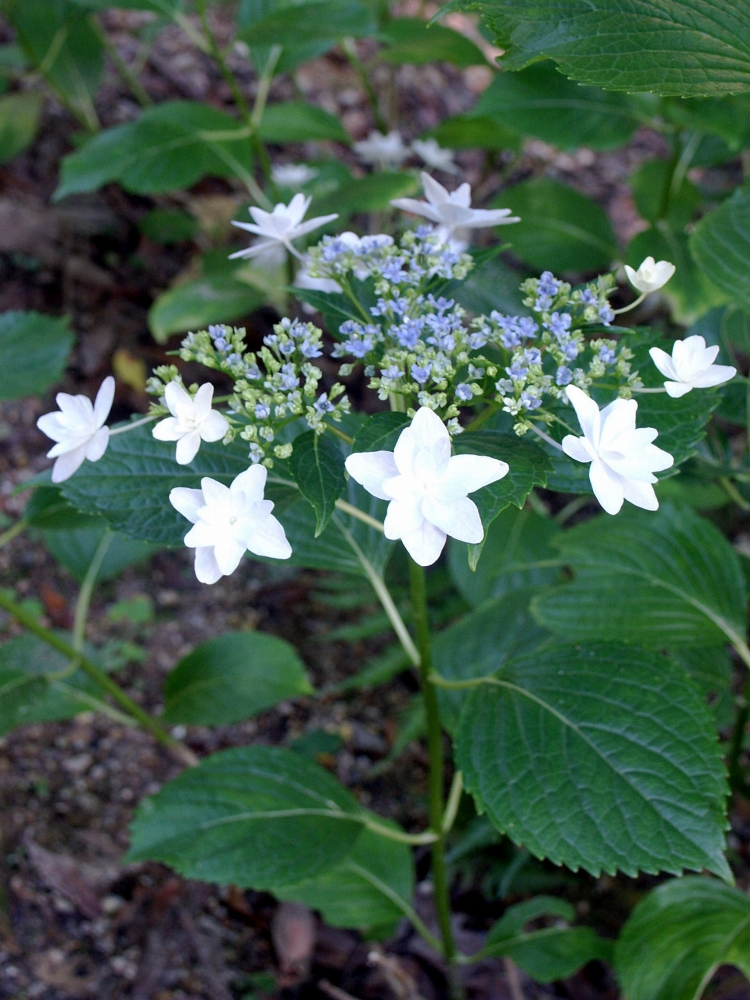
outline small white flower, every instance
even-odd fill
[[[299,238],[337,218],[338,214],[316,217],[303,223],[302,221],[311,203],[311,197],[298,193],[292,199],[289,205],[277,204],[271,213],[252,205],[249,210],[255,223],[245,223],[234,221],[233,225],[256,235],[261,238],[249,248],[231,254],[229,259],[242,258],[250,258],[262,255],[267,257],[271,249],[285,249],[299,258],[300,254],[292,245],[292,240]]]
[[[57,442],[48,453],[47,457],[56,459],[52,473],[52,483],[60,483],[72,476],[86,459],[93,462],[99,460],[105,452],[109,441],[109,429],[103,426],[110,412],[114,396],[115,380],[109,375],[102,382],[93,405],[89,398],[81,394],[75,396],[64,393],[57,394],[56,399],[59,410],[41,416],[37,421],[37,426],[47,437]]]
[[[195,525],[188,532],[184,540],[186,546],[195,549],[195,571],[199,582],[213,584],[223,576],[234,572],[246,550],[260,556],[278,559],[288,559],[292,551],[282,525],[272,514],[274,503],[263,498],[267,471],[262,465],[255,465],[235,478],[229,487],[209,478],[201,479],[201,489],[178,487],[171,490],[169,500],[173,507]]]
[[[490,457],[470,455],[451,456],[451,438],[441,419],[429,407],[420,407],[408,428],[401,432],[393,452],[381,451],[351,454],[346,461],[346,469],[352,477],[374,496],[390,501],[384,524],[384,535],[391,540],[400,539],[415,562],[426,567],[435,562],[443,549],[448,535],[461,541],[475,544],[482,541],[484,534],[477,506],[467,495],[505,476],[510,469],[506,463]]]
[[[657,290],[665,285],[671,278],[675,272],[675,265],[665,260],[656,262],[652,256],[648,256],[641,264],[637,271],[626,264],[625,269],[628,279],[633,286],[644,295]]]
[[[694,388],[703,388],[715,386],[728,381],[736,375],[736,369],[732,366],[717,365],[713,363],[719,352],[719,345],[707,347],[704,337],[694,334],[682,341],[675,341],[671,356],[664,351],[655,347],[650,349],[649,353],[657,368],[668,380],[664,384],[667,394],[674,398],[680,397]]]
[[[224,416],[211,408],[214,387],[209,383],[202,384],[193,398],[177,380],[167,383],[164,394],[166,404],[172,415],[157,423],[153,429],[153,437],[160,441],[170,442],[176,441],[176,460],[178,464],[185,465],[190,464],[199,450],[201,441],[214,442],[221,440],[229,428],[229,424]]]
[[[673,456],[652,444],[659,432],[653,428],[636,428],[637,401],[630,399],[617,399],[600,411],[595,401],[579,388],[570,385],[565,391],[576,412],[584,436],[566,435],[562,442],[563,452],[577,461],[591,463],[589,477],[594,494],[605,511],[610,514],[618,513],[625,500],[646,510],[657,510],[659,505],[652,484],[658,481],[653,472],[665,470],[673,465]]]
[[[378,131],[372,130],[366,139],[353,143],[353,149],[363,162],[375,165],[383,169],[400,165],[410,154],[409,148],[404,145],[402,137],[398,131],[394,130],[385,135]]]
[[[460,230],[482,228],[520,222],[520,217],[510,217],[510,209],[481,210],[471,208],[471,187],[467,182],[451,193],[426,173],[422,172],[421,176],[425,194],[428,200],[424,202],[409,198],[394,199],[391,203],[396,208],[422,216],[437,224],[439,237],[449,242]]]
[[[294,285],[299,288],[315,290],[330,293],[342,293],[342,289],[338,282],[330,278],[320,278],[312,277],[308,272],[306,261],[300,268],[295,276]]]
[[[429,138],[425,140],[416,139],[411,142],[412,149],[430,168],[453,174],[458,173],[458,168],[454,161],[454,151],[446,148],[442,148],[434,138]]]
[[[272,180],[278,186],[298,190],[318,175],[319,171],[308,166],[307,164],[302,163],[300,164],[274,164],[271,169]]]

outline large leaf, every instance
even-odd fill
[[[556,580],[560,573],[561,558],[551,545],[560,530],[555,521],[525,508],[519,510],[510,506],[500,513],[490,526],[476,570],[472,573],[467,560],[467,545],[454,540],[450,541],[449,558],[450,571],[454,583],[462,595],[471,605],[476,606],[491,597],[498,597],[523,587],[541,587]]]
[[[496,76],[493,82],[480,98],[474,110],[475,114],[497,119],[504,127],[523,135],[533,136],[562,149],[571,150],[583,145],[596,149],[612,149],[627,142],[640,122],[637,110],[627,98],[595,88],[581,86],[566,79],[551,62],[547,61],[529,67],[517,73],[504,72]]]
[[[487,61],[479,48],[465,36],[457,32],[438,25],[428,25],[422,18],[404,18],[392,19],[381,32],[379,36],[388,46],[382,54],[385,60],[396,65],[405,63],[420,64],[434,62],[449,62],[463,68],[474,65],[485,65]]]
[[[25,55],[54,91],[93,129],[99,127],[93,101],[101,75],[103,63],[102,41],[88,20],[88,12],[69,0],[12,0],[4,6],[3,13],[9,16]]]
[[[63,159],[60,184],[54,196],[58,200],[70,194],[94,191],[115,180],[132,193],[149,194],[178,190],[193,185],[204,176],[231,177],[244,176],[250,161],[250,139],[243,123],[223,112],[204,104],[186,101],[168,101],[146,109],[138,121],[108,129],[98,134],[83,147]]]
[[[129,858],[161,860],[188,878],[261,889],[298,883],[334,867],[350,853],[363,827],[364,813],[350,793],[322,768],[294,751],[257,745],[216,753],[163,787],[157,795],[142,801],[133,824]]]
[[[456,757],[466,785],[496,827],[540,858],[592,873],[680,872],[705,868],[731,880],[724,854],[726,780],[709,710],[683,671],[659,653],[613,645],[557,647],[522,656],[505,664],[494,677],[475,688],[465,702],[456,734]]]
[[[232,273],[207,273],[199,279],[180,283],[158,296],[149,310],[148,319],[149,327],[155,340],[159,343],[165,343],[171,334],[206,328],[210,324],[221,322],[230,322],[253,312],[262,305],[265,297],[258,288],[241,280]]]
[[[12,311],[0,314],[0,365],[4,375],[0,383],[0,399],[12,399],[44,392],[62,376],[73,342],[73,336],[69,328],[67,319],[48,316],[33,312]]]
[[[376,27],[370,7],[365,3],[358,3],[353,0],[318,0],[314,2],[287,4],[279,4],[263,17],[255,21],[241,32],[241,37],[252,46],[282,45],[298,45],[302,39],[307,42],[341,38],[345,36],[360,37],[374,34]]]
[[[660,648],[719,645],[727,641],[744,641],[747,626],[743,576],[737,554],[721,533],[708,521],[686,507],[665,503],[657,513],[633,509],[621,512],[615,520],[606,514],[561,534],[555,543],[575,573],[574,580],[536,598],[533,607],[538,619],[548,628],[569,641],[614,640]]]
[[[299,901],[320,912],[327,924],[338,927],[357,928],[370,933],[392,933],[396,922],[404,915],[404,909],[411,904],[414,882],[412,851],[408,846],[365,830],[357,840],[351,853],[338,865],[313,879],[289,887],[275,887],[272,892],[280,898]]]
[[[265,142],[281,144],[296,142],[331,140],[346,144],[351,143],[351,138],[337,117],[319,106],[301,101],[293,101],[268,105],[265,110],[258,131],[260,136]]]
[[[312,688],[301,662],[293,647],[279,638],[259,632],[226,633],[199,645],[178,663],[168,676],[164,691],[165,698],[164,721],[170,724],[220,725],[239,721],[257,714],[282,700],[312,693]]]
[[[304,0],[240,0],[237,11],[236,24],[238,35],[250,45],[250,57],[258,73],[262,73],[269,64],[269,59],[276,59],[274,70],[277,74],[290,72],[302,64],[324,54],[337,43],[336,35],[306,41],[299,35],[285,44],[280,53],[271,45],[254,45],[252,28],[285,7],[304,6]]]
[[[293,452],[290,462],[290,468],[301,493],[314,509],[316,517],[315,538],[320,535],[328,523],[335,509],[335,505],[345,486],[344,456],[338,444],[333,440],[331,434],[319,434],[314,431],[309,431],[295,439]]]
[[[466,114],[446,119],[437,126],[425,133],[423,137],[433,137],[443,147],[457,149],[478,148],[498,151],[507,149],[518,152],[521,144],[518,135],[493,118]]]
[[[567,978],[592,959],[611,960],[613,942],[600,938],[590,927],[568,927],[557,922],[552,926],[526,932],[525,924],[542,916],[550,916],[569,921],[574,920],[575,910],[567,901],[553,897],[539,896],[509,908],[490,930],[482,954],[509,957],[518,964],[535,980],[544,983]]]
[[[36,136],[43,98],[39,92],[29,91],[11,94],[0,98],[0,163],[4,163],[12,159],[31,145]]]
[[[412,195],[418,191],[419,183],[416,174],[409,172],[382,171],[352,180],[340,190],[315,200],[311,210],[316,216],[336,212],[340,215],[339,223],[353,213],[385,210],[390,209],[390,201],[396,198]]]
[[[631,915],[617,943],[615,954],[615,966],[627,1000],[699,1000],[719,965],[734,965],[750,978],[750,899],[744,892],[710,879],[694,876],[661,884],[640,902]]]
[[[352,447],[352,453],[369,452],[382,450],[393,451],[402,430],[411,422],[407,414],[394,411],[386,411],[372,415],[366,420],[356,435]]]
[[[480,4],[464,0],[447,7],[480,7],[505,52],[503,65],[516,71],[545,56],[556,60],[565,76],[611,90],[653,92],[684,97],[729,94],[750,89],[750,2],[743,0],[571,0],[562,5],[556,0],[481,0]]]
[[[492,675],[508,660],[537,648],[550,640],[550,633],[536,622],[528,610],[534,591],[521,588],[512,592],[488,600],[435,637],[433,655],[435,669],[443,677],[453,681],[463,681]],[[450,732],[455,730],[462,707],[469,695],[465,690],[438,689],[441,719]]]
[[[615,236],[607,216],[595,202],[571,188],[552,180],[540,179],[525,181],[501,192],[493,204],[508,208],[522,219],[507,232],[513,253],[526,263],[540,270],[585,272],[607,268],[618,252]]]
[[[696,260],[709,279],[733,301],[746,308],[750,308],[750,185],[736,189],[730,198],[700,220],[690,238],[690,249]]]

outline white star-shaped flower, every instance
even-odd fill
[[[425,140],[416,139],[411,142],[412,149],[430,168],[453,174],[458,173],[458,168],[454,161],[454,151],[440,146],[434,138],[429,138]]]
[[[592,398],[575,386],[568,386],[566,393],[576,412],[584,436],[566,435],[562,442],[563,452],[577,461],[591,463],[589,477],[594,494],[605,511],[610,514],[618,513],[625,500],[646,510],[657,510],[659,505],[652,484],[658,481],[653,472],[665,470],[673,465],[673,456],[652,444],[659,432],[654,428],[636,428],[637,401],[630,399],[617,399],[601,410]]]
[[[427,567],[437,560],[449,535],[458,540],[475,544],[482,541],[484,533],[477,506],[467,495],[505,476],[509,469],[507,463],[485,456],[465,455],[451,456],[450,436],[442,420],[428,407],[420,407],[408,428],[402,431],[393,451],[355,453],[346,458],[346,469],[352,477],[374,496],[390,501],[384,523],[384,535],[391,540],[400,539],[415,562]]]
[[[301,259],[301,254],[291,245],[293,241],[338,218],[336,213],[311,219],[306,222],[302,222],[311,202],[311,197],[298,192],[287,206],[282,203],[277,204],[271,213],[252,205],[249,210],[255,222],[247,223],[233,221],[233,225],[260,237],[256,243],[246,249],[231,254],[229,259],[254,257],[261,255],[268,258],[270,251],[283,248]]]
[[[383,169],[400,165],[410,154],[409,148],[404,145],[401,135],[396,129],[385,135],[376,130],[372,130],[366,139],[353,143],[353,149],[363,162],[375,165]]]
[[[394,207],[424,217],[437,224],[440,237],[447,241],[453,239],[460,230],[483,228],[520,222],[520,218],[510,216],[510,209],[501,209],[487,210],[471,208],[471,186],[466,182],[453,192],[449,192],[426,172],[422,172],[421,176],[425,194],[428,200],[426,202],[408,198],[395,199],[391,203]]]
[[[671,356],[659,348],[655,347],[650,349],[649,353],[658,370],[668,379],[664,384],[667,394],[674,398],[678,398],[695,388],[705,388],[715,386],[728,381],[736,375],[737,371],[733,366],[717,365],[713,363],[719,352],[719,345],[707,347],[704,337],[694,334],[682,341],[675,341]]]
[[[631,284],[644,295],[657,290],[665,285],[672,277],[676,269],[674,264],[665,260],[656,262],[652,256],[648,256],[641,264],[636,272],[630,265],[625,265],[626,274]]]
[[[274,503],[263,498],[268,470],[263,466],[255,465],[235,478],[229,487],[209,478],[201,479],[201,490],[179,487],[171,489],[169,501],[177,511],[194,524],[183,540],[186,546],[195,549],[195,570],[197,579],[202,583],[213,584],[223,576],[233,574],[245,552],[249,551],[259,556],[280,559],[288,559],[292,551],[282,525],[272,514]]]
[[[209,383],[202,384],[193,398],[176,379],[167,384],[164,394],[166,404],[172,416],[166,418],[155,425],[152,434],[158,440],[168,442],[176,441],[176,460],[178,464],[185,465],[190,464],[199,450],[201,441],[214,442],[221,440],[229,428],[228,422],[222,414],[211,409],[213,386]]]
[[[56,400],[59,410],[41,416],[37,421],[37,426],[47,437],[57,442],[47,454],[48,458],[55,458],[52,474],[52,483],[60,483],[72,476],[86,459],[93,462],[99,460],[105,452],[109,441],[109,429],[103,425],[109,415],[114,397],[115,381],[111,375],[103,380],[93,404],[89,398],[81,394],[75,396],[65,393],[57,393]]]
[[[273,182],[278,186],[298,190],[318,175],[319,171],[308,166],[307,164],[302,163],[300,164],[274,164],[271,169],[271,174]]]

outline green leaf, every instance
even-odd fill
[[[435,62],[447,62],[463,68],[474,65],[486,65],[487,61],[481,50],[465,36],[457,32],[435,24],[429,25],[423,19],[402,17],[391,20],[379,34],[379,38],[385,42],[388,47],[381,54],[384,60],[396,65],[408,64],[421,64]]]
[[[33,142],[36,136],[43,98],[40,92],[28,91],[11,94],[0,98],[0,163],[8,162],[29,147]]]
[[[446,119],[439,125],[423,134],[423,138],[430,137],[435,138],[442,147],[456,149],[479,148],[497,151],[506,150],[520,151],[520,141],[518,135],[508,129],[500,122],[493,118],[467,114]]]
[[[731,726],[734,717],[735,701],[731,686],[733,673],[731,657],[726,645],[709,648],[681,648],[672,653],[672,657],[684,670],[702,692],[715,716],[717,729],[721,731]]]
[[[138,226],[141,233],[153,242],[163,245],[174,245],[193,239],[199,229],[196,219],[190,213],[174,209],[156,208],[149,211],[139,222]]]
[[[375,34],[376,28],[370,8],[365,4],[339,0],[319,0],[315,2],[284,5],[272,10],[240,33],[240,37],[254,46],[283,45],[298,45],[301,39],[307,41],[337,39],[345,36],[363,37]]]
[[[744,147],[748,140],[748,99],[746,95],[737,95],[718,98],[666,99],[661,103],[661,110],[667,120],[687,130],[720,137],[727,145],[730,156]]]
[[[336,866],[323,874],[294,886],[273,888],[273,892],[278,898],[299,901],[320,912],[327,924],[337,927],[356,928],[365,932],[380,931],[379,936],[387,936],[392,932],[397,921],[404,916],[404,909],[411,904],[414,882],[412,853],[408,846],[366,830],[356,842],[350,854]],[[386,823],[378,817],[379,823]]]
[[[146,109],[139,120],[102,131],[79,150],[63,158],[60,184],[54,198],[59,200],[71,194],[95,191],[107,183],[117,181],[128,191],[138,194],[163,193],[190,187],[206,175],[227,178],[244,176],[251,159],[249,134],[243,123],[223,112],[204,104],[187,101],[168,101]]]
[[[350,853],[363,827],[364,813],[350,793],[317,764],[290,750],[257,745],[223,751],[208,757],[142,802],[133,823],[129,860],[161,860],[186,877],[219,884],[272,890],[275,886],[293,884],[318,875],[340,863]]]
[[[304,5],[304,0],[298,2],[283,0],[240,0],[237,11],[236,24],[238,35],[247,41],[250,47],[250,58],[259,74],[265,70],[271,58],[278,53],[273,51],[273,46],[253,44],[253,28],[268,16],[286,7]],[[336,37],[325,37],[306,42],[300,40],[299,36],[285,44],[275,64],[275,74],[290,72],[302,64],[323,55],[336,45]]]
[[[356,435],[351,449],[352,453],[377,451],[382,450],[393,451],[401,432],[411,422],[407,414],[394,411],[387,411],[372,415],[364,423]]]
[[[149,311],[148,318],[149,327],[156,343],[164,344],[172,334],[205,328],[212,323],[232,321],[256,311],[264,303],[265,297],[259,288],[239,279],[235,273],[207,273],[201,278],[176,285],[156,298]]]
[[[683,177],[679,190],[672,192],[673,171],[668,160],[654,158],[645,162],[630,178],[630,185],[638,211],[643,218],[655,225],[664,217],[673,230],[678,231],[684,228],[691,220],[701,205],[701,195],[691,182]]]
[[[489,526],[497,515],[511,504],[521,508],[534,486],[545,486],[547,472],[551,466],[545,453],[533,443],[522,440],[511,434],[502,434],[492,431],[480,431],[462,434],[454,439],[454,449],[457,454],[487,455],[509,463],[509,471],[504,478],[471,494],[471,498],[478,508],[486,536]],[[472,570],[476,567],[484,542],[468,547],[469,563]]]
[[[491,597],[497,597],[524,587],[541,587],[553,582],[560,576],[560,555],[551,546],[560,530],[555,521],[524,508],[520,509],[509,507],[500,513],[490,526],[476,569],[473,573],[468,565],[466,544],[450,540],[449,561],[451,576],[456,587],[469,604],[476,606]]]
[[[732,301],[750,310],[750,186],[746,185],[735,190],[731,197],[701,219],[690,236],[690,249],[693,256],[708,279]]]
[[[10,19],[16,32],[18,41],[29,60],[59,97],[76,111],[92,130],[99,126],[93,102],[102,72],[103,60],[102,42],[88,19],[88,12],[69,0],[11,0],[3,11]]]
[[[415,173],[382,171],[354,179],[343,188],[329,195],[315,200],[311,210],[316,216],[338,212],[339,216],[339,223],[354,213],[385,210],[390,209],[390,203],[393,199],[415,194],[420,186]]]
[[[498,120],[503,127],[522,135],[533,136],[564,150],[573,150],[581,146],[604,150],[616,148],[627,142],[643,118],[628,98],[595,88],[581,86],[564,78],[552,62],[546,61],[531,66],[517,73],[506,72],[496,75],[491,85],[481,96],[474,110],[476,114]]]
[[[699,1000],[720,965],[733,965],[750,978],[750,898],[739,890],[707,878],[689,877],[668,882],[656,888],[635,907],[616,945],[615,966],[627,1000]]]
[[[464,282],[455,282],[455,287],[451,287],[450,296],[466,309],[477,316],[494,310],[515,315],[529,315],[529,310],[523,303],[524,294],[520,292],[519,285],[521,278],[518,272],[512,269],[499,257],[478,265],[468,276]]]
[[[529,611],[529,605],[534,592],[529,589],[520,589],[486,601],[435,637],[433,647],[434,669],[443,677],[452,681],[461,681],[493,675],[506,661],[538,647],[550,640],[550,634],[535,621]],[[448,731],[455,732],[461,710],[469,695],[467,691],[438,689],[441,718]]]
[[[685,97],[730,94],[750,89],[750,6],[749,0],[657,0],[569,0],[564,6],[554,0],[481,0],[480,4],[462,0],[445,9],[481,9],[505,54],[502,61],[508,70],[519,70],[545,56],[556,60],[565,76],[611,90],[654,93]]]
[[[179,10],[181,6],[181,0],[113,0],[76,0],[72,1],[77,4],[88,9],[102,11],[114,8],[133,10],[144,10],[149,11],[171,17],[175,10]]]
[[[91,518],[92,526],[61,530],[43,530],[42,535],[45,545],[57,562],[64,566],[78,582],[82,583],[98,549],[107,528],[106,522],[101,518]],[[116,577],[127,567],[142,562],[158,551],[162,547],[152,543],[130,539],[119,533],[114,533],[110,539],[107,550],[97,573],[96,580],[101,581]]]
[[[726,780],[709,710],[682,670],[658,653],[612,645],[558,647],[521,656],[505,664],[490,681],[475,688],[466,700],[456,734],[456,758],[466,786],[497,828],[538,857],[595,875],[619,870],[629,875],[707,869],[731,880],[724,854]]]
[[[572,271],[579,272],[597,270],[608,267],[617,254],[616,238],[606,214],[596,203],[573,189],[551,180],[540,179],[526,181],[504,190],[492,203],[494,207],[506,207],[523,220],[508,230],[508,237],[514,254],[532,267],[560,272]]]
[[[164,691],[165,699],[164,721],[169,724],[223,725],[251,717],[283,700],[309,694],[313,691],[302,663],[291,645],[273,636],[258,632],[234,632],[221,635],[198,646],[178,663],[167,678]]]
[[[44,392],[62,377],[74,339],[66,318],[57,318],[34,312],[11,311],[0,314],[0,365],[4,373],[0,386],[0,399],[13,399]]]
[[[569,641],[617,640],[624,642],[671,649],[689,646],[716,646],[728,641],[743,642],[747,626],[743,576],[737,555],[723,535],[708,521],[686,507],[665,503],[657,513],[628,508],[615,519],[605,515],[562,533],[555,542],[565,562],[574,569],[575,580],[538,597],[532,606],[540,623]]]
[[[316,517],[315,537],[319,537],[327,525],[335,509],[335,505],[345,486],[344,456],[339,445],[333,440],[331,434],[319,434],[314,431],[309,431],[295,439],[293,452],[290,462],[290,468],[301,493],[310,503],[315,511]]]
[[[527,932],[523,929],[528,922],[543,916],[550,916],[572,921],[575,915],[575,909],[563,899],[541,895],[511,907],[490,930],[482,953],[494,956],[507,956],[517,963],[536,981],[544,983],[567,978],[592,959],[611,960],[614,942],[602,939],[589,927],[569,927],[557,925]]]
[[[279,144],[299,142],[330,140],[346,144],[351,144],[351,137],[341,123],[340,119],[319,106],[301,101],[290,101],[267,106],[260,123],[258,133],[264,142]]]

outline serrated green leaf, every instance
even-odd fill
[[[57,318],[33,312],[12,311],[0,314],[0,364],[4,373],[0,386],[0,399],[13,399],[44,392],[62,376],[74,340],[66,318]]]
[[[296,438],[294,442],[294,450],[290,460],[290,468],[301,493],[314,509],[316,517],[315,538],[321,535],[335,510],[335,505],[345,486],[344,456],[339,445],[333,440],[330,434],[319,435],[314,431],[309,431]]]
[[[529,589],[520,588],[514,591],[486,601],[435,637],[433,645],[433,660],[436,671],[443,677],[452,681],[462,681],[493,675],[507,660],[536,648],[549,641],[550,633],[536,622],[528,608],[534,592]],[[455,730],[461,710],[468,696],[468,692],[460,690],[438,689],[441,718],[449,732]]]
[[[731,197],[701,219],[690,236],[690,251],[707,278],[732,301],[746,309],[750,309],[750,185],[736,189]]]
[[[358,432],[352,445],[352,453],[377,451],[382,450],[393,451],[402,430],[411,422],[407,414],[394,411],[386,411],[369,417]]]
[[[565,562],[575,570],[574,580],[537,597],[532,606],[539,621],[552,631],[568,640],[595,641],[616,637],[623,642],[670,649],[688,646],[716,646],[728,641],[743,642],[747,626],[743,576],[735,550],[712,524],[687,507],[665,503],[657,513],[634,509],[621,512],[615,521],[606,514],[561,534],[555,542]]]
[[[729,153],[736,152],[745,146],[748,139],[748,99],[746,95],[737,95],[718,98],[669,98],[662,101],[661,112],[667,120],[687,130],[720,137],[727,145]]]
[[[671,656],[686,672],[696,685],[703,693],[715,717],[718,731],[722,731],[731,726],[734,715],[734,696],[731,688],[733,671],[731,658],[727,646],[677,649]]]
[[[258,889],[296,883],[328,871],[348,856],[363,828],[364,813],[350,793],[318,765],[291,750],[256,745],[216,753],[163,787],[159,793],[142,801],[133,823],[129,859],[154,859],[168,864],[185,877]]]
[[[411,904],[414,882],[412,853],[408,846],[365,830],[357,840],[351,852],[340,864],[314,879],[293,886],[273,888],[273,892],[278,898],[299,901],[320,912],[327,924],[338,927],[356,928],[366,932],[383,929],[378,936],[386,936],[393,931],[395,923],[404,915],[404,909]]]
[[[243,176],[251,159],[250,139],[244,123],[208,105],[189,101],[168,101],[146,109],[139,120],[102,131],[82,148],[63,158],[60,185],[55,194],[56,201],[70,194],[95,191],[105,184],[116,181],[129,191],[138,194],[167,192],[189,187],[206,175],[225,177]]]
[[[719,965],[734,965],[750,978],[750,898],[739,890],[707,878],[687,877],[660,885],[641,901],[630,916],[616,945],[615,966],[627,1000],[699,1000]]]
[[[388,46],[382,54],[384,60],[393,64],[421,64],[433,62],[448,62],[463,68],[474,65],[486,65],[487,61],[482,52],[469,38],[457,32],[438,25],[428,25],[423,19],[401,17],[390,21],[379,33],[379,37]]]
[[[513,253],[532,267],[560,272],[582,272],[606,268],[617,255],[617,242],[610,223],[605,213],[595,202],[571,188],[552,180],[541,179],[525,181],[506,189],[492,202],[493,207],[505,207],[522,220],[507,231]]]
[[[0,98],[0,163],[8,162],[31,145],[36,136],[43,98],[40,92],[29,91],[11,94]]]
[[[571,0],[564,5],[551,0],[460,0],[446,9],[481,9],[505,54],[502,61],[507,69],[518,70],[545,56],[556,60],[565,76],[614,91],[650,92],[681,97],[722,95],[750,89],[750,3],[746,0],[634,0]]]
[[[313,693],[303,665],[293,647],[279,638],[259,632],[226,633],[199,645],[178,663],[168,676],[164,690],[165,700],[164,721],[169,724],[223,725],[251,717],[283,700]]]
[[[213,323],[232,321],[256,311],[263,303],[265,297],[259,289],[239,279],[232,273],[205,274],[202,278],[176,285],[156,298],[149,311],[148,318],[149,327],[156,343],[164,344],[172,334],[204,328]]]
[[[292,101],[273,104],[266,107],[258,129],[259,136],[265,142],[277,144],[300,142],[330,140],[346,144],[351,144],[351,137],[344,128],[339,118],[319,106],[301,101]]]
[[[724,853],[726,779],[708,708],[684,673],[663,655],[631,647],[603,645],[555,647],[507,662],[492,679],[475,688],[466,700],[456,732],[456,758],[466,786],[497,828],[541,858],[592,873],[680,872],[705,868],[731,880]]]
[[[493,118],[466,114],[446,119],[437,126],[425,133],[423,138],[432,137],[443,147],[455,149],[477,148],[498,151],[506,149],[516,151],[520,150],[520,141],[518,135],[504,127],[502,123]]]
[[[481,96],[474,110],[476,114],[497,119],[504,127],[520,134],[535,137],[564,150],[572,150],[582,146],[603,150],[617,148],[628,141],[642,119],[637,107],[626,97],[596,88],[581,86],[565,78],[549,60],[531,66],[517,73],[505,72],[497,75],[490,86]]]
[[[553,582],[560,576],[561,557],[551,544],[560,531],[555,521],[524,508],[510,507],[500,513],[490,526],[476,569],[473,573],[468,565],[466,545],[451,539],[449,551],[449,563],[451,576],[456,587],[469,604],[476,606],[491,597],[497,597],[524,587],[541,587]]]

